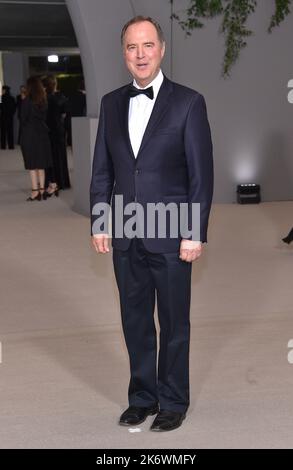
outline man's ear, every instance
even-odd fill
[[[165,53],[166,45],[165,40],[162,44],[161,56],[163,60],[163,58]]]

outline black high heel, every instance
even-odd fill
[[[39,189],[33,189],[33,187],[31,191],[34,192],[38,191],[36,192],[38,192],[37,196],[32,198],[30,195],[26,200],[27,201],[36,201],[34,200],[40,201],[42,197],[40,191],[39,193]]]
[[[51,197],[52,195],[56,195],[54,196],[57,197],[59,196],[59,189],[57,185],[56,188],[50,193],[47,191],[44,192],[44,195],[46,199]]]
[[[281,240],[285,243],[290,244],[293,240],[293,228],[292,228],[288,235],[284,238]]]
[[[45,188],[39,188],[40,191],[43,190],[45,191],[42,193],[40,193],[41,197],[41,199],[46,200],[47,198],[47,197],[46,193]]]

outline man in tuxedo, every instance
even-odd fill
[[[148,415],[156,415],[150,429],[154,431],[167,431],[180,427],[190,404],[189,391],[190,299],[192,262],[200,257],[203,243],[207,242],[207,229],[213,191],[213,161],[211,136],[204,97],[198,92],[170,81],[162,72],[160,67],[165,51],[165,40],[160,26],[153,18],[139,16],[130,20],[123,28],[121,38],[125,62],[134,82],[107,94],[102,98],[97,136],[94,155],[90,193],[91,204],[92,242],[96,251],[101,254],[109,252],[109,227],[104,225],[102,229],[97,223],[102,212],[96,206],[112,204],[112,241],[114,270],[119,291],[123,330],[130,361],[130,381],[128,391],[129,406],[120,417],[119,424],[128,426],[141,424]],[[199,205],[199,227],[195,235],[184,236],[171,234],[171,224],[168,218],[165,235],[161,236],[157,229],[150,237],[147,231],[149,222],[144,211],[141,218],[135,211],[135,236],[130,236],[117,225],[117,207],[116,201],[118,196],[123,199],[123,209],[132,204],[146,210],[149,204],[164,203],[180,210],[180,204],[184,203],[190,217],[193,205]],[[158,366],[157,371],[157,334],[154,321],[155,298],[157,298],[158,317],[160,328]],[[124,210],[122,220],[124,228],[131,220],[131,212]]]

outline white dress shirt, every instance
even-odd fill
[[[164,77],[162,71],[160,70],[157,76],[150,84],[143,88],[138,85],[135,79],[133,81],[134,86],[140,89],[148,88],[152,86],[153,88],[154,96],[153,100],[152,100],[143,94],[138,95],[134,97],[130,98],[129,109],[128,123],[129,133],[131,143],[134,154],[136,158],[141,144],[144,133],[146,128],[154,106],[158,93],[163,81]]]

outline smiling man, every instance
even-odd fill
[[[161,30],[156,31],[155,25],[148,21],[142,21],[144,22],[134,23],[124,27],[121,38],[123,47],[124,58],[128,69],[139,87],[143,88],[149,85],[157,76],[160,70],[160,66],[165,52],[165,44]]]
[[[90,191],[92,220],[92,241],[97,253],[109,253],[109,233],[95,231],[97,217],[95,208],[101,203],[112,203],[112,225],[114,229],[112,241],[114,269],[119,292],[123,330],[130,360],[130,381],[128,391],[129,407],[120,415],[119,425],[131,426],[140,424],[150,415],[156,415],[150,429],[154,431],[167,431],[178,428],[183,422],[190,403],[189,375],[191,270],[192,264],[202,253],[202,244],[207,242],[207,231],[213,191],[213,161],[211,136],[204,98],[200,93],[171,81],[160,70],[165,51],[165,41],[160,25],[152,18],[139,16],[130,20],[122,29],[121,39],[125,63],[134,81],[102,97],[99,123],[94,156]],[[195,203],[200,206],[199,237],[182,237],[179,230],[176,237],[171,236],[169,225],[165,237],[160,237],[157,231],[152,238],[143,233],[132,238],[123,233],[121,237],[115,236],[115,196],[123,196],[123,206],[132,203],[139,204],[144,208],[153,203],[173,204],[177,209],[181,203],[187,204],[189,216]],[[154,321],[154,311],[156,298],[160,328],[158,364],[157,369],[157,334]],[[123,215],[123,225],[129,220],[129,215]]]

